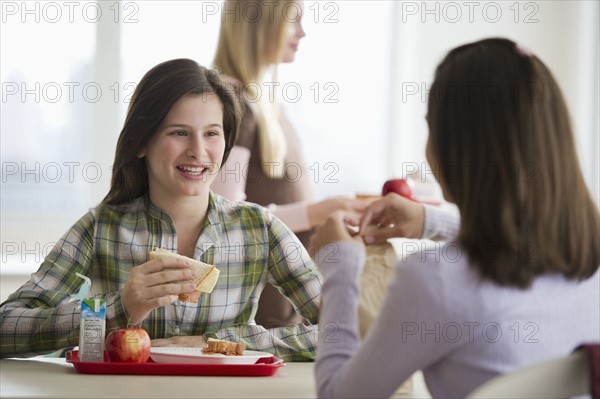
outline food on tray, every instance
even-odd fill
[[[191,268],[195,270],[198,276],[195,280],[181,281],[184,282],[195,283],[197,292],[211,293],[218,279],[220,272],[214,265],[210,265],[197,260],[162,249],[156,247],[153,251],[149,252],[149,259],[152,260],[164,257],[180,258],[188,260],[191,262]],[[186,302],[197,302],[197,296],[195,297],[190,293],[179,294],[179,300]]]
[[[245,349],[245,345],[241,343],[237,343],[228,341],[209,338],[207,342],[207,346],[201,350],[205,354],[214,354],[214,353],[227,355],[230,356],[242,356]]]
[[[151,340],[146,330],[140,327],[128,327],[130,328],[119,329],[111,331],[107,337],[105,343],[106,351],[111,362],[146,363],[150,357],[151,345]]]

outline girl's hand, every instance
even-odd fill
[[[202,336],[174,336],[174,337],[162,339],[156,339],[151,341],[151,347],[194,347],[201,348],[207,346]]]
[[[425,219],[424,205],[392,193],[386,195],[381,199],[374,202],[365,210],[360,221],[360,235],[364,237],[364,241],[368,244],[385,242],[389,238],[399,237],[414,238],[422,238]]]
[[[135,325],[141,323],[153,309],[167,305],[177,300],[180,293],[188,293],[195,290],[195,284],[183,283],[179,281],[195,279],[196,275],[186,260],[166,257],[149,261],[133,268],[121,293],[121,300],[129,319],[128,324]]]
[[[361,237],[357,236],[348,226],[357,225],[358,219],[352,215],[343,211],[334,211],[327,219],[325,223],[315,228],[315,233],[311,238],[311,242],[310,247],[311,255],[314,259],[319,250],[332,243],[339,242],[350,242],[364,247]]]
[[[334,212],[340,210],[344,211],[356,218],[360,218],[360,217],[365,209],[371,201],[367,200],[361,200],[350,197],[332,197],[334,198],[329,198],[317,203],[311,204],[308,207],[308,215],[311,226],[316,226],[322,224]]]

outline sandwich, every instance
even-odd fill
[[[238,343],[210,338],[207,341],[207,346],[201,350],[206,354],[222,354],[228,356],[242,356],[245,349],[245,345],[241,343]]]
[[[211,293],[218,279],[220,272],[214,265],[207,264],[200,261],[159,248],[155,248],[154,250],[149,252],[149,259],[152,260],[167,257],[189,260],[191,264],[190,266],[197,274],[196,279],[190,280],[180,281],[180,283],[195,283],[197,292]],[[197,303],[197,298],[192,295],[194,292],[191,293],[183,293],[179,294],[179,300],[185,302]]]

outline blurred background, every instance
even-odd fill
[[[599,204],[599,25],[599,1],[449,1],[305,0],[303,21],[307,37],[301,42],[295,63],[279,66],[277,95],[297,128],[319,199],[343,193],[379,193],[384,180],[419,172],[424,180],[433,180],[424,156],[427,133],[425,118],[427,97],[436,65],[453,46],[487,37],[507,37],[529,48],[550,67],[563,90],[571,112],[582,169],[594,199]],[[223,5],[220,1],[1,1],[0,60],[1,90],[1,237],[0,300],[13,290],[10,282],[22,282],[39,265],[56,240],[82,215],[101,200],[108,190],[114,150],[131,94],[144,73],[159,62],[184,56],[210,66],[215,50]],[[225,16],[232,19],[254,11],[249,7]]]

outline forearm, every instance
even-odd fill
[[[320,319],[322,333],[315,370],[319,398],[343,398],[390,397],[397,388],[410,374],[413,358],[399,349],[398,333],[402,318],[402,311],[398,303],[389,304],[387,299],[383,310],[364,342],[360,342],[358,327],[359,282],[365,260],[365,254],[357,244],[338,242],[336,256],[338,262],[328,265],[323,261],[319,262],[319,268],[323,270],[325,282],[323,288],[323,302]],[[318,253],[323,257],[325,249]],[[385,359],[397,359],[390,362]],[[325,336],[328,327],[330,332]]]
[[[268,207],[271,212],[288,226],[288,228],[294,232],[301,232],[309,230],[312,228],[308,214],[308,202],[303,201],[284,205],[271,204]]]
[[[316,347],[318,340],[318,325],[313,325],[307,326],[300,324],[295,326],[269,329],[256,325],[241,325],[224,328],[217,331],[204,334],[204,338],[215,338],[244,343],[249,350],[262,351],[271,353],[281,358],[286,361],[310,361],[315,359],[316,353]]]
[[[6,304],[0,311],[0,357],[28,357],[47,353],[66,347],[78,345],[80,312],[79,304],[73,303],[67,303],[51,309],[43,308],[29,308],[18,302]]]
[[[50,303],[44,292],[24,291],[18,291],[18,300],[6,302],[0,310],[0,357],[26,357],[40,355],[79,344],[79,333],[81,313],[81,301],[70,302],[64,301],[57,304]],[[127,318],[121,303],[119,293],[111,293],[104,296],[107,310],[106,331],[114,329],[123,328],[127,325]],[[44,303],[43,307],[38,305]]]
[[[444,281],[439,270],[447,267],[429,259],[424,261],[419,253],[408,258],[405,264],[397,264],[394,278],[387,289],[386,297],[376,320],[363,342],[359,342],[357,312],[359,279],[363,260],[352,244],[336,243],[338,247],[337,258],[340,263],[329,265],[319,261],[319,268],[323,270],[324,282],[320,322],[324,331],[327,324],[337,327],[334,339],[321,338],[316,366],[318,396],[322,398],[371,397],[391,397],[401,383],[417,370],[426,370],[434,364],[469,341],[468,321],[459,316],[458,307],[448,299],[448,292],[456,287],[454,280]],[[460,340],[423,339],[426,326],[450,325],[463,326],[459,332]]]
[[[331,255],[331,247],[322,249],[317,255],[317,262],[324,278],[320,316],[320,323],[325,335],[319,345],[319,352],[316,367],[318,397],[337,397],[341,378],[343,378],[343,367],[352,356],[360,342],[358,331],[358,314],[357,310],[359,298],[359,278],[365,258],[364,252],[357,244],[333,242],[336,250],[335,254]]]
[[[65,233],[47,256],[37,272],[31,275],[30,280],[8,298],[0,308],[0,357],[37,355],[78,344],[80,316],[80,304],[76,302],[67,302],[69,298],[83,282],[76,273],[88,276],[92,274],[94,216],[90,211]]]

